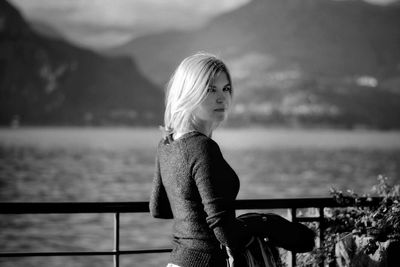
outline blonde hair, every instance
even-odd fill
[[[164,127],[165,135],[182,131],[196,130],[196,126],[191,113],[200,105],[207,95],[207,89],[218,75],[223,72],[227,75],[229,81],[231,84],[231,77],[229,71],[224,63],[216,56],[208,53],[200,52],[186,58],[181,62],[172,76],[167,86],[166,101],[166,107],[164,115]]]

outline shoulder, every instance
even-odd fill
[[[219,147],[217,143],[212,139],[201,133],[195,132],[194,133],[186,138],[183,143],[184,143],[185,147],[186,147],[192,151],[200,151],[205,152],[210,151],[208,152],[215,151],[219,151]]]
[[[181,144],[182,149],[186,155],[186,159],[190,162],[195,161],[195,162],[207,160],[214,161],[222,157],[220,149],[217,143],[212,139],[200,133],[194,133],[183,141]]]
[[[221,153],[220,149],[217,143],[212,139],[201,133],[197,132],[191,132],[180,138],[174,141],[171,139],[161,139],[158,144],[157,150],[157,154],[163,154],[168,155],[168,158],[182,156],[187,159],[194,158],[202,157],[206,157],[210,155],[220,155]]]

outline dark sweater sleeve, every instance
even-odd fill
[[[152,187],[152,191],[150,197],[149,208],[151,215],[155,218],[168,219],[172,219],[173,215],[171,209],[169,200],[164,186],[162,182],[159,163],[158,157],[156,158],[155,171]]]
[[[228,185],[223,183],[226,181],[220,176],[225,174],[221,170],[222,164],[227,164],[223,158],[218,145],[210,139],[199,144],[192,157],[192,176],[195,180],[207,218],[206,219],[209,226],[213,230],[216,237],[221,244],[232,249],[238,249],[243,248],[249,237],[249,235],[244,226],[240,221],[236,220],[233,205],[234,199],[228,199],[224,193],[224,188]]]

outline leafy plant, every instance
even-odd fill
[[[313,252],[313,261],[317,264],[324,262],[332,263],[335,259],[335,244],[349,234],[361,236],[369,237],[369,242],[361,249],[367,254],[373,254],[378,248],[378,242],[384,242],[390,239],[400,241],[400,185],[390,185],[386,176],[378,175],[378,184],[373,186],[372,191],[373,195],[380,198],[373,198],[368,195],[360,196],[352,190],[348,190],[345,192],[331,188],[331,194],[336,201],[341,205],[345,205],[348,207],[330,209],[325,211],[326,218],[324,236],[325,234],[324,244]]]

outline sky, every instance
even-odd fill
[[[136,37],[147,34],[172,29],[184,30],[199,27],[218,14],[229,11],[245,4],[251,0],[179,0],[9,0],[16,5],[29,20],[45,22],[53,27],[69,40],[82,45],[101,49],[121,44]]]
[[[238,8],[252,0],[132,0],[8,0],[17,6],[28,20],[44,22],[52,27],[67,39],[78,45],[95,49],[105,49],[123,44],[134,38],[148,34],[172,29],[187,30],[199,27],[217,15]],[[374,4],[385,4],[400,0],[364,0]]]

